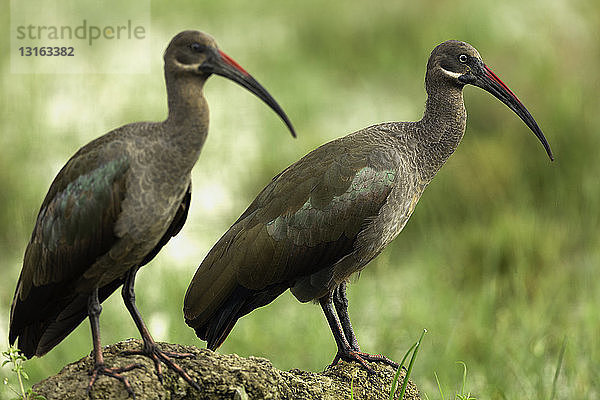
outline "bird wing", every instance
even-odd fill
[[[248,208],[211,250],[197,271],[186,294],[184,309],[187,322],[201,327],[235,293],[239,293],[239,285],[254,292],[269,291],[275,286],[289,288],[300,278],[330,268],[338,261],[355,251],[354,244],[362,228],[377,216],[391,190],[396,177],[395,169],[390,169],[389,164],[381,161],[394,156],[384,147],[369,143],[358,143],[349,136],[321,146],[279,174],[261,192]],[[269,299],[251,300],[262,306],[274,299]],[[239,309],[252,310],[247,304]],[[275,297],[283,291],[274,290]]]
[[[75,154],[55,178],[41,206],[33,233],[25,253],[23,266],[12,303],[9,339],[12,344],[19,336],[19,347],[26,356],[43,355],[61,341],[87,317],[87,295],[76,293],[70,287],[97,259],[109,251],[118,239],[114,231],[126,192],[126,174],[129,168],[128,156],[122,151],[100,151],[104,142],[115,138],[109,134],[90,143]],[[191,188],[190,184],[170,225],[153,250],[148,253],[139,266],[144,265],[151,261],[166,243],[181,230],[187,218],[191,197]],[[103,301],[122,285],[123,279],[119,278],[99,288],[99,299]]]
[[[12,303],[9,339],[12,344],[20,336],[20,348],[28,356],[33,355],[42,329],[48,318],[54,318],[77,296],[70,286],[100,256],[108,251],[118,238],[114,234],[113,227],[119,215],[126,188],[125,174],[129,167],[127,156],[123,155],[108,160],[97,151],[90,150],[93,146],[86,146],[73,156],[55,178],[41,206],[32,235],[25,252],[23,266]],[[22,345],[27,343],[31,346],[23,349]]]
[[[238,281],[246,287],[256,289],[262,286],[284,281],[292,283],[301,277],[313,274],[330,267],[341,259],[354,251],[354,245],[359,233],[372,219],[376,217],[390,192],[395,178],[395,172],[386,169],[380,170],[364,165],[356,164],[351,168],[345,168],[336,161],[331,164],[323,175],[307,179],[310,190],[300,196],[292,190],[286,193],[276,189],[270,197],[288,204],[301,197],[302,204],[299,208],[282,210],[274,218],[268,197],[263,206],[259,206],[253,215],[249,215],[244,232],[237,240],[248,240],[247,244],[237,247],[234,256],[233,264],[239,266],[237,272]]]

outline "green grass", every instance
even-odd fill
[[[556,396],[557,390],[557,385],[558,379],[560,375],[562,365],[567,345],[567,340],[568,339],[564,338],[560,353],[558,358],[557,365],[553,380],[551,393],[549,398],[550,400],[554,400]]]
[[[466,383],[467,377],[467,365],[463,362],[458,362],[458,364],[462,365],[463,369],[462,383],[460,388],[454,397],[454,400],[476,400],[476,397],[471,396],[470,392],[465,392]],[[437,384],[441,399],[441,400],[445,400],[444,392],[441,386],[437,373],[434,372],[435,379]],[[429,398],[426,394],[424,399],[429,400]]]
[[[390,390],[389,399],[392,400],[394,399],[394,395],[396,391],[398,379],[401,371],[408,356],[411,355],[411,358],[404,378],[400,387],[399,400],[403,400],[405,392],[412,370],[419,349],[424,336],[428,331],[424,329],[418,341],[413,344],[405,354],[401,361],[395,374],[392,383]]]
[[[34,392],[31,388],[25,389],[24,381],[29,380],[29,376],[25,370],[23,365],[26,359],[19,351],[16,347],[11,346],[10,348],[2,353],[4,360],[1,365],[3,367],[10,367],[13,374],[17,379],[19,386],[17,390],[9,384],[9,378],[5,378],[3,384],[20,400],[46,400],[45,397]]]
[[[293,141],[276,116],[241,88],[215,76],[205,85],[211,109],[211,132],[194,173],[194,190],[189,220],[181,233],[155,261],[141,271],[136,285],[138,305],[158,340],[202,345],[182,320],[182,297],[198,263],[271,177],[319,144],[379,121],[420,119],[425,99],[423,82],[425,64],[431,48],[447,38],[467,40],[478,48],[487,64],[511,87],[540,123],[557,158],[550,164],[538,142],[518,118],[500,102],[475,87],[464,89],[469,116],[466,135],[457,151],[427,189],[403,233],[363,272],[359,281],[349,287],[350,311],[362,348],[398,360],[413,341],[415,329],[427,325],[429,333],[411,375],[423,393],[438,393],[434,370],[442,382],[460,382],[463,374],[454,367],[458,359],[469,365],[470,392],[479,399],[548,398],[554,387],[554,399],[600,399],[599,361],[600,243],[600,156],[600,98],[598,30],[600,5],[591,0],[544,2],[458,0],[454,2],[382,2],[367,6],[360,2],[312,0],[281,4],[268,1],[152,2],[153,73],[146,75],[59,75],[10,73],[8,33],[1,40],[0,150],[0,337],[7,337],[8,313],[24,250],[40,204],[55,173],[78,147],[108,130],[134,120],[160,120],[167,112],[160,57],[170,37],[182,29],[197,28],[213,33],[222,48],[258,79],[281,102],[300,135]],[[322,370],[334,356],[335,344],[318,306],[299,304],[288,292],[271,304],[241,319],[220,351],[269,357],[277,367]],[[59,371],[62,366],[91,352],[90,330],[87,321],[47,356],[25,362],[32,383]],[[117,294],[105,302],[101,322],[103,344],[139,336]],[[553,379],[564,338],[570,343],[562,359],[560,374]],[[7,2],[2,2],[1,22],[9,27]],[[0,379],[12,374],[7,367],[0,369]],[[0,350],[9,346],[0,339]]]

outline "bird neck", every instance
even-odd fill
[[[209,124],[209,108],[203,93],[204,80],[194,76],[175,76],[165,73],[168,101],[168,117],[163,123],[165,134],[169,136],[169,143],[181,153],[180,157],[189,158],[189,163],[193,166],[197,159],[207,136]]]
[[[435,87],[427,86],[428,97],[423,118],[417,122],[420,148],[427,163],[424,173],[427,179],[431,179],[453,153],[462,139],[465,131],[467,114],[464,105],[462,88],[454,85],[440,85]]]

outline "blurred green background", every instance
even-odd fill
[[[468,41],[478,49],[486,62],[518,95],[543,128],[557,159],[551,164],[536,138],[509,108],[478,88],[466,87],[465,98],[469,119],[464,141],[426,191],[404,231],[349,289],[351,316],[363,350],[381,353],[399,361],[423,329],[428,328],[412,377],[429,399],[440,398],[433,374],[437,373],[448,397],[458,388],[462,373],[458,360],[469,366],[467,388],[480,399],[548,399],[563,338],[568,342],[557,391],[558,399],[600,399],[600,257],[598,229],[600,225],[600,76],[600,4],[595,0],[419,1],[321,1],[275,2],[268,0],[152,1],[150,34],[152,51],[151,74],[11,74],[8,1],[2,2],[0,132],[0,337],[7,338],[9,308],[25,248],[41,202],[56,172],[80,146],[113,128],[132,121],[164,119],[167,111],[162,71],[162,52],[172,36],[185,28],[210,32],[222,47],[270,91],[288,113],[300,136],[293,141],[281,122],[268,108],[239,86],[215,76],[207,83],[205,93],[211,108],[211,132],[194,172],[192,208],[185,228],[137,278],[138,305],[157,340],[204,346],[182,320],[182,298],[188,283],[205,254],[272,176],[318,145],[376,122],[420,119],[425,99],[423,84],[426,59],[435,45],[450,38]],[[335,345],[319,306],[298,303],[288,292],[273,303],[241,319],[219,352],[268,357],[279,369],[323,370],[334,357]],[[32,384],[91,352],[91,337],[87,320],[51,353],[25,364]],[[105,302],[101,323],[103,344],[139,336],[117,293]],[[6,366],[0,372],[15,387],[15,377]],[[0,350],[8,346],[7,339],[1,339]],[[11,395],[3,386],[0,396]]]

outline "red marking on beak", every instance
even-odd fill
[[[522,105],[522,104],[515,94],[511,91],[505,83],[488,67],[484,63],[484,67],[488,73],[488,77],[497,83],[507,91],[518,103]]]
[[[241,67],[238,63],[225,53],[223,51],[219,50],[219,53],[224,60],[231,65],[244,74],[248,76],[251,75]]]

